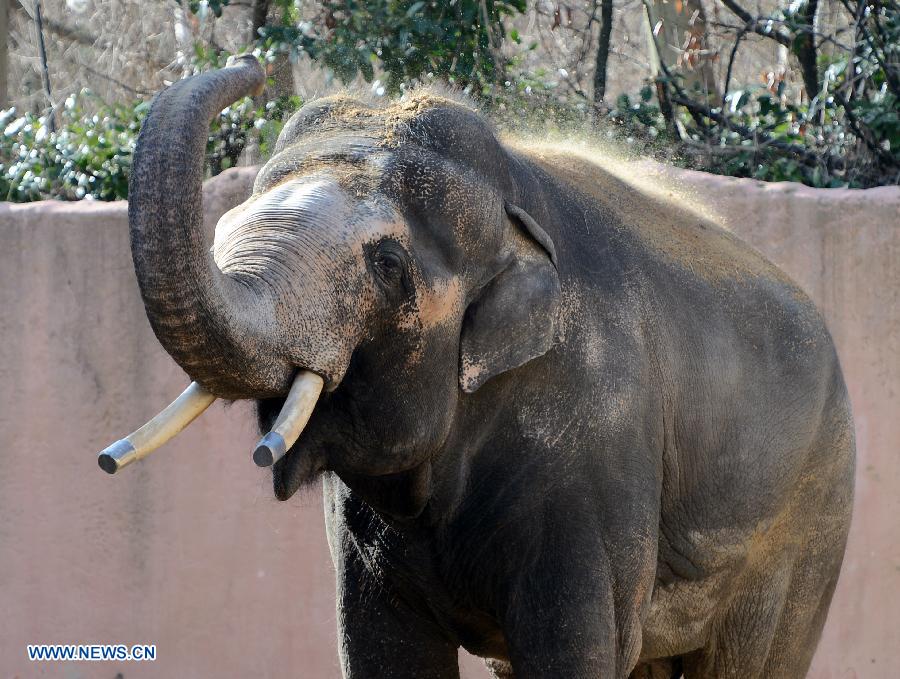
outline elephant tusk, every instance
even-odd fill
[[[295,379],[284,404],[271,430],[259,442],[253,453],[253,460],[260,467],[270,466],[282,458],[299,437],[312,414],[324,384],[322,377],[309,371],[301,371]]]
[[[175,436],[207,409],[217,398],[206,391],[196,382],[192,382],[179,397],[155,417],[129,436],[116,442],[105,449],[99,454],[98,465],[109,474],[114,474],[124,467],[145,457]]]

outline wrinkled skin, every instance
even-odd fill
[[[457,648],[485,657],[497,677],[536,678],[802,677],[809,666],[838,576],[850,517],[854,452],[848,397],[832,342],[813,304],[773,265],[715,224],[645,193],[578,155],[500,143],[486,120],[462,103],[421,92],[383,109],[340,97],[309,103],[287,125],[248,202],[225,215],[217,229],[211,287],[179,306],[201,305],[197,323],[226,328],[212,339],[181,346],[163,304],[148,313],[162,342],[193,377],[224,397],[257,398],[263,431],[278,413],[294,369],[311,368],[326,378],[326,391],[299,441],[274,468],[274,493],[285,500],[304,484],[323,478],[328,537],[337,574],[340,658],[346,678],[458,678]],[[143,243],[167,248],[162,229],[176,230],[174,223],[152,223],[138,233],[135,259],[142,285]],[[170,271],[157,296],[181,298],[179,271]],[[240,298],[243,310],[223,311],[225,293]],[[149,168],[133,181],[154,181]],[[143,201],[132,210],[158,210]]]

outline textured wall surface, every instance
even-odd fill
[[[144,315],[130,261],[125,204],[49,203],[0,207],[0,676],[130,677],[293,677],[330,679],[338,676],[332,570],[325,540],[319,494],[313,491],[281,504],[272,497],[269,473],[255,468],[250,457],[255,438],[252,414],[246,404],[215,405],[181,436],[150,459],[112,478],[96,467],[96,451],[140,425],[181,391],[187,379],[157,344]],[[741,235],[789,272],[822,307],[838,346],[854,406],[859,450],[856,512],[843,574],[811,676],[822,679],[894,676],[900,654],[900,428],[900,189],[815,190],[791,184],[768,185],[680,171],[663,173],[648,165],[640,170],[662,190],[677,184],[680,198],[708,203]],[[156,643],[156,663],[28,663],[25,645],[35,643]],[[208,225],[246,193],[252,170],[230,171],[207,186]],[[475,662],[465,659],[467,677],[484,676]]]

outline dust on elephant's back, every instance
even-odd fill
[[[726,220],[702,200],[702,196],[690,196],[683,187],[674,186],[661,170],[617,154],[609,149],[568,143],[525,142],[514,146],[555,175],[563,177],[579,190],[589,195],[616,216],[620,228],[629,230],[670,262],[710,281],[743,276],[771,277],[793,285],[787,276],[753,248],[733,235],[725,226]]]

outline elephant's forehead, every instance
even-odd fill
[[[427,216],[431,228],[446,228],[458,244],[464,245],[469,240],[479,241],[486,235],[485,230],[488,225],[496,223],[502,209],[502,199],[500,193],[490,180],[477,170],[428,152],[400,153],[390,168],[384,187],[400,210]]]
[[[372,196],[361,199],[351,195],[326,173],[316,176],[291,179],[253,197],[225,214],[217,224],[214,243],[217,254],[225,248],[232,248],[255,238],[276,239],[292,239],[312,236],[329,242],[360,243],[379,237],[390,236],[402,241],[407,241],[406,225],[398,216],[388,201]]]
[[[261,169],[254,183],[254,192],[264,193],[288,180],[327,171],[346,189],[355,194],[372,192],[376,188],[387,154],[379,150],[371,137],[351,134],[336,135],[310,135],[283,149],[269,160]]]
[[[445,207],[455,207],[457,202],[469,202],[473,199],[495,193],[497,188],[490,184],[484,174],[473,168],[425,149],[412,148],[396,153],[388,167],[384,184],[405,201],[417,201]],[[469,196],[469,201],[464,201],[464,196]]]

